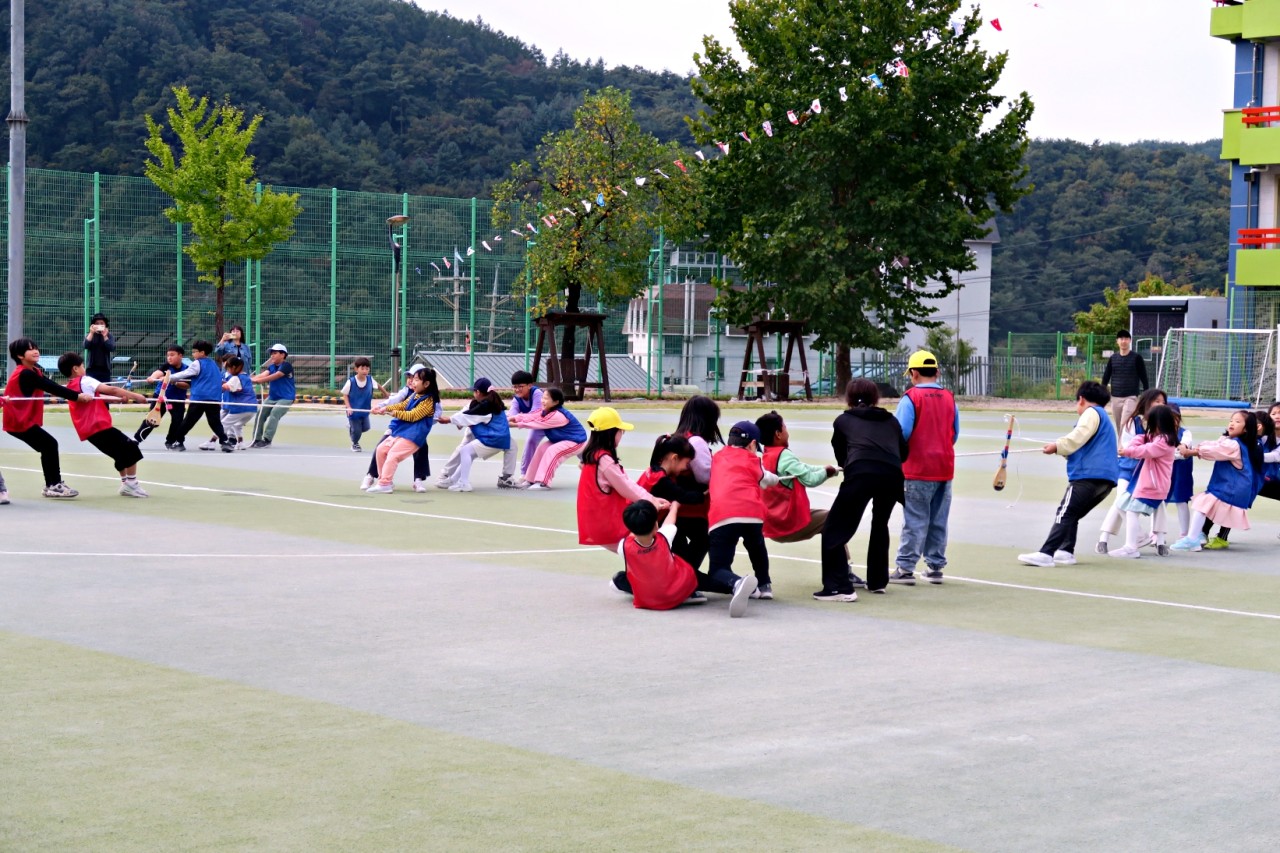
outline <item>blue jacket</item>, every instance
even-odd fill
[[[505,411],[493,415],[488,423],[478,423],[470,427],[473,436],[485,446],[508,451],[511,447],[510,429]]]
[[[1215,461],[1207,488],[1208,493],[1227,504],[1244,509],[1250,508],[1260,488],[1261,472],[1255,472],[1245,443],[1241,439],[1235,438],[1240,447],[1243,468],[1237,470],[1232,463],[1225,461]]]
[[[561,406],[559,411],[568,419],[568,423],[563,426],[544,431],[547,438],[552,442],[570,441],[577,443],[585,442],[587,437],[585,429],[572,413]]]
[[[189,392],[191,401],[220,401],[222,396],[222,373],[217,363],[208,356],[194,360],[199,364],[199,373],[191,381]]]
[[[1105,410],[1101,406],[1093,405],[1089,407],[1098,414],[1099,426],[1093,437],[1079,449],[1067,457],[1067,472],[1069,481],[1088,479],[1106,480],[1113,484],[1117,483],[1119,470],[1116,448],[1117,439],[1114,427]]]

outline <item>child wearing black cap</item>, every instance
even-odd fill
[[[710,481],[709,536],[709,577],[714,582],[726,584],[732,588],[735,602],[744,595],[754,598],[773,599],[768,557],[763,531],[766,512],[762,490],[781,483],[779,476],[765,470],[759,456],[760,430],[751,421],[740,421],[731,427],[725,448],[713,456]],[[739,578],[732,571],[733,556],[740,539],[751,558],[754,577]]]
[[[503,452],[503,467],[498,487],[511,487],[515,468],[516,458],[512,444],[505,406],[488,377],[479,377],[473,384],[473,399],[464,412],[439,418],[439,423],[453,423],[457,428],[466,430],[463,440],[448,461],[437,483],[438,488],[461,492],[471,492],[470,469],[476,458],[487,459]]]

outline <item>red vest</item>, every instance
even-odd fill
[[[696,590],[697,582],[693,569],[685,560],[673,554],[666,537],[658,533],[649,547],[642,546],[633,536],[628,535],[622,547],[627,577],[632,587],[635,607],[643,609],[668,610],[680,605]]]
[[[914,386],[906,391],[905,396],[914,407],[915,417],[911,436],[908,440],[909,456],[903,464],[904,479],[942,482],[954,479],[955,457],[954,447],[956,407],[952,393],[945,389]]]
[[[811,516],[810,505],[805,486],[797,478],[765,489],[762,494],[766,511],[764,526],[764,537],[774,538],[788,535],[801,529],[809,523]],[[783,446],[771,446],[764,449],[763,462],[765,470],[777,474],[780,453],[787,448]]]
[[[77,434],[82,441],[101,431],[111,428],[112,424],[112,418],[104,401],[96,397],[91,403],[82,403],[72,400],[69,405],[71,418]],[[67,387],[78,394],[82,392],[82,377],[76,377],[67,383]]]
[[[598,451],[595,457],[584,462],[581,468],[577,498],[577,511],[580,545],[598,545],[614,548],[628,533],[621,514],[629,502],[627,498],[615,490],[605,493],[598,479],[598,459],[606,451]]]
[[[648,468],[637,478],[637,484],[646,491],[652,493],[654,486],[666,477],[666,472],[661,469]]]
[[[706,498],[701,504],[681,505],[680,512],[680,518],[704,518],[709,516],[710,497],[709,493]],[[684,486],[691,489],[699,485],[692,472],[686,472],[680,479],[685,481]],[[687,431],[682,434],[686,439],[692,437],[693,433]]]
[[[32,428],[42,426],[44,409],[43,392],[37,391],[35,395],[40,398],[33,400],[19,400],[9,399],[5,401],[3,409],[3,431],[11,433],[20,433]],[[16,366],[8,379],[5,389],[5,396],[9,398],[23,397],[18,379],[21,372],[27,368]],[[35,367],[36,374],[41,374],[40,367]]]
[[[766,514],[764,501],[759,483],[763,470],[760,460],[752,451],[742,448],[729,446],[714,455],[712,461],[712,471],[709,494],[711,505],[708,517],[711,528],[725,519],[742,518],[764,520]]]

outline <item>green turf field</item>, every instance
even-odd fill
[[[1004,434],[1001,412],[964,411],[960,454],[957,482],[945,584],[897,587],[851,604],[818,603],[818,543],[770,544],[777,600],[751,603],[745,619],[729,620],[725,600],[665,613],[638,611],[606,584],[618,558],[576,545],[576,467],[563,467],[550,493],[498,491],[496,462],[476,463],[473,493],[409,492],[404,468],[394,495],[366,495],[356,488],[369,457],[349,452],[341,414],[297,410],[286,417],[272,449],[235,453],[169,453],[156,433],[139,470],[150,500],[119,498],[110,464],[51,415],[75,502],[41,499],[38,457],[8,436],[0,437],[0,464],[14,502],[0,508],[0,850],[1159,850],[1274,850],[1280,841],[1273,768],[1280,740],[1269,728],[1280,700],[1280,505],[1262,500],[1228,550],[1122,562],[1091,554],[1101,509],[1082,525],[1077,567],[1020,567],[1015,556],[1040,545],[1065,482],[1063,461],[1030,452],[1013,455],[1006,490],[990,488]],[[626,437],[622,461],[636,474],[655,436],[674,427],[676,407],[619,405],[638,430]],[[799,456],[826,464],[833,408],[784,409]],[[1020,412],[1019,451],[1067,431],[1072,413]],[[432,435],[433,464],[442,464],[458,433],[441,425]],[[1198,440],[1220,433],[1225,413],[1189,420]],[[836,482],[812,493],[817,506],[831,501]],[[726,409],[722,425],[762,411]],[[116,421],[130,430],[141,415],[124,412]],[[861,563],[865,533],[850,545]]]

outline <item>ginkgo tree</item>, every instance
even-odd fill
[[[977,10],[962,15],[959,0],[731,0],[732,26],[745,59],[712,37],[705,37],[692,88],[707,106],[691,124],[697,142],[729,149],[704,169],[706,228],[711,244],[734,259],[751,288],[721,288],[719,299],[731,323],[778,315],[805,323],[819,347],[834,347],[838,388],[850,379],[849,347],[892,348],[912,324],[931,326],[932,300],[957,288],[957,273],[975,268],[965,241],[983,237],[995,212],[1007,210],[1025,192],[1023,156],[1032,104],[1025,92],[1009,101],[993,93],[1005,64],[1005,54],[988,55],[974,41],[982,22]]]
[[[246,127],[244,111],[225,102],[212,107],[207,96],[196,100],[185,86],[173,88],[177,106],[167,109],[168,131],[177,139],[177,152],[166,138],[166,128],[148,115],[146,149],[152,157],[145,162],[145,175],[174,201],[163,213],[171,222],[190,225],[193,237],[183,250],[192,260],[201,280],[211,283],[216,289],[215,336],[223,334],[225,289],[233,282],[227,277],[228,266],[247,260],[262,260],[274,246],[293,235],[294,223],[301,210],[297,195],[256,187],[254,157],[247,151],[264,117],[255,114]]]

